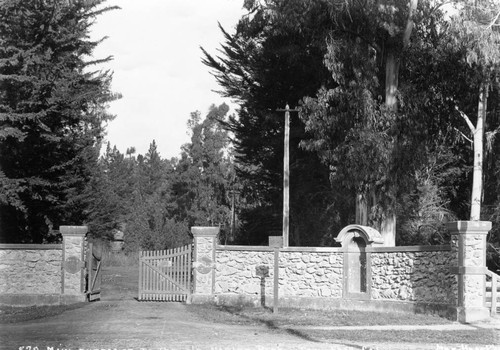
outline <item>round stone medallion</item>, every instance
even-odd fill
[[[75,274],[79,272],[81,268],[81,262],[79,258],[75,256],[70,256],[65,260],[64,265],[65,271],[71,274]]]
[[[199,273],[203,274],[207,274],[211,271],[213,267],[213,263],[211,259],[207,256],[203,256],[199,261],[199,263],[196,269]]]

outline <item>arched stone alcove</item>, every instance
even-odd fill
[[[362,299],[360,300],[370,299],[371,275],[370,264],[371,266],[370,255],[366,249],[374,244],[383,244],[384,240],[380,233],[373,228],[367,226],[357,225],[350,225],[342,229],[336,238],[336,241],[341,243],[344,255],[343,272],[343,297],[347,299]]]

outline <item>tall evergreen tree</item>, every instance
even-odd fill
[[[159,188],[160,188],[165,179],[165,169],[164,164],[157,149],[156,141],[154,139],[150,144],[148,151],[144,156],[143,162],[139,163],[139,180],[139,186],[141,195],[145,197],[151,196]]]
[[[191,133],[191,142],[186,144],[182,148],[181,158],[176,165],[176,177],[172,187],[177,206],[177,220],[185,220],[190,226],[199,225],[221,226],[223,236],[228,232],[231,215],[230,198],[229,194],[231,182],[234,178],[234,170],[231,157],[230,141],[228,133],[220,127],[218,121],[226,119],[229,108],[225,103],[219,106],[212,105],[206,117],[202,120],[199,112],[192,113],[188,126]]]
[[[84,201],[83,206],[85,209],[86,218],[85,223],[89,226],[90,232],[93,236],[105,239],[109,239],[114,229],[118,229],[130,217],[134,190],[136,188],[137,176],[137,163],[134,157],[126,157],[114,146],[112,149],[109,141],[105,151],[93,169],[93,175],[86,187],[82,195]]]
[[[51,239],[48,234],[52,226],[57,227],[63,224],[81,224],[85,219],[84,207],[74,204],[73,199],[81,194],[90,178],[98,156],[98,150],[104,131],[104,123],[113,117],[106,112],[106,104],[117,97],[110,91],[111,73],[91,70],[93,65],[110,59],[91,61],[92,52],[100,41],[89,41],[89,28],[98,15],[113,8],[102,6],[102,0],[88,1],[36,0],[32,1],[8,0],[0,3],[0,222],[1,241],[20,242],[39,242]]]
[[[324,1],[246,1],[245,5],[249,13],[240,20],[233,35],[221,29],[225,37],[219,58],[205,52],[204,63],[211,68],[221,88],[222,95],[235,99],[240,105],[237,118],[232,118],[223,125],[235,135],[235,156],[238,178],[243,186],[241,194],[248,204],[242,214],[245,243],[256,244],[267,244],[267,236],[281,232],[283,196],[282,192],[283,162],[284,114],[275,110],[286,106],[297,106],[303,96],[314,94],[322,85],[329,86],[334,82],[323,63],[325,51],[325,39],[331,26],[328,8]],[[296,113],[291,113],[290,154],[290,245],[319,245],[323,237],[341,228],[347,221],[336,220],[338,214],[353,205],[353,201],[343,202],[341,206],[332,206],[334,196],[343,197],[344,192],[341,188],[334,194],[330,186],[328,168],[322,164],[316,154],[305,151],[299,147],[300,141],[305,138],[304,125]]]

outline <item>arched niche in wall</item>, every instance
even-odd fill
[[[336,238],[336,241],[341,243],[344,253],[343,276],[343,297],[347,299],[362,299],[360,300],[370,299],[371,277],[371,263],[370,254],[366,253],[367,248],[375,244],[383,244],[384,240],[379,232],[373,228],[367,226],[357,225],[350,225],[343,228]]]

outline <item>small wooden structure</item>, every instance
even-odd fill
[[[113,253],[119,252],[123,250],[124,242],[124,228],[122,229],[114,229],[112,238],[110,242],[110,248]]]

